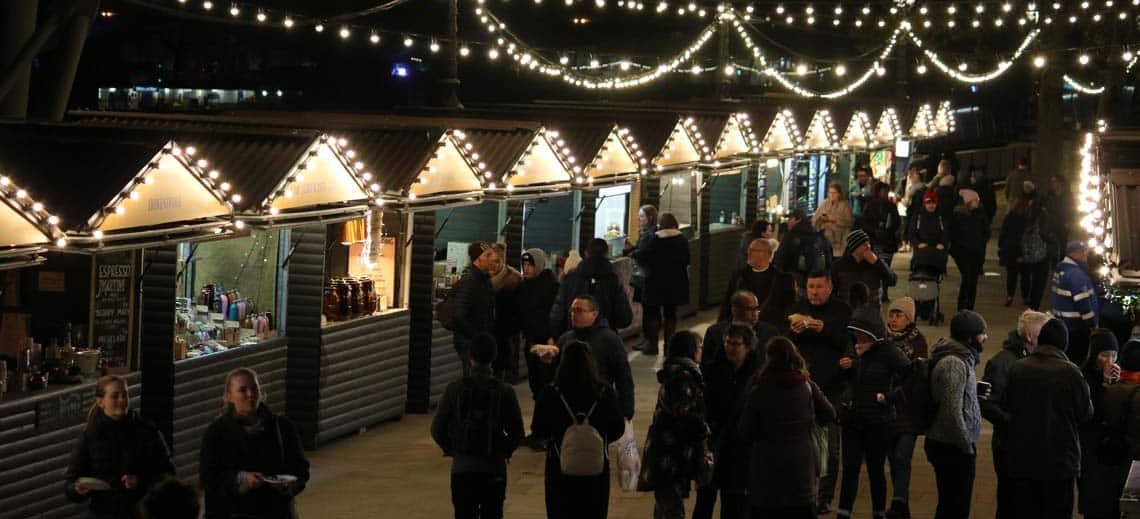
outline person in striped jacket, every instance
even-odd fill
[[[1099,313],[1097,297],[1093,282],[1087,271],[1085,246],[1080,241],[1070,241],[1065,248],[1066,255],[1056,266],[1053,273],[1051,303],[1054,315],[1062,319],[1068,329],[1069,339],[1068,357],[1070,361],[1079,366],[1083,364],[1088,353],[1089,339],[1092,329],[1097,327]]]

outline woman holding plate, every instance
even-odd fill
[[[136,505],[145,495],[149,487],[166,475],[174,473],[166,443],[158,430],[129,411],[129,399],[125,380],[117,376],[104,376],[97,381],[95,402],[90,409],[85,427],[76,442],[66,474],[65,494],[73,501],[79,503],[86,501],[88,505],[85,519],[134,519]]]
[[[309,477],[309,464],[304,455],[296,427],[286,418],[275,414],[264,404],[260,383],[255,372],[247,368],[237,368],[226,376],[222,414],[206,429],[200,453],[200,477],[205,496],[206,519],[246,518],[251,519],[294,519],[294,497],[304,489]]]

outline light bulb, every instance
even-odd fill
[[[495,48],[491,48],[488,52],[488,57],[492,60],[496,60],[499,56],[499,51]]]
[[[437,53],[440,49],[440,44],[439,46],[438,42],[432,41],[429,46],[429,50],[433,53]]]
[[[470,52],[470,49],[466,46],[464,46],[459,49],[459,52],[460,56],[465,57],[469,56]]]
[[[288,17],[286,17],[283,21],[283,23],[284,27],[288,28],[292,28],[295,24],[292,18]]]
[[[267,15],[263,12],[259,11],[256,16],[257,21],[261,23],[265,22],[267,19]],[[292,25],[286,25],[288,26],[286,27],[290,26]]]
[[[1125,51],[1122,56],[1122,59],[1127,62],[1128,62],[1132,61],[1135,56],[1134,55],[1131,51]]]
[[[412,47],[414,43],[413,39],[410,37],[405,37],[404,41],[403,39],[403,44],[407,47]]]
[[[619,64],[619,68],[623,71],[627,71],[631,68],[631,63],[627,60],[622,60]]]
[[[236,17],[240,16],[241,10],[240,12],[240,8],[236,5],[234,5],[230,8],[229,12],[231,16]]]
[[[846,67],[844,65],[840,64],[835,67],[835,73],[836,75],[841,77],[845,75],[847,71]]]
[[[964,62],[962,62],[957,67],[959,71],[965,72],[968,68],[968,64]]]
[[[1082,54],[1078,57],[1078,61],[1080,65],[1086,65],[1090,62],[1090,57],[1086,54]]]
[[[1033,65],[1037,68],[1041,68],[1045,66],[1046,62],[1046,57],[1038,55],[1033,60]]]
[[[920,74],[924,74],[927,72],[927,68],[925,64],[920,64],[917,68],[917,73]]]
[[[736,72],[736,68],[733,64],[729,64],[724,67],[724,72],[726,76],[731,76],[735,74]]]
[[[376,33],[372,33],[369,38],[370,42],[374,44],[378,44],[381,40],[380,36]]]
[[[207,11],[212,9],[214,7],[214,3],[209,0],[207,0],[202,3],[202,8]]]
[[[693,65],[690,70],[693,75],[698,75],[702,72],[702,68],[698,65]]]
[[[319,33],[323,33],[325,29],[324,25],[320,23],[318,23],[314,28],[315,31]]]
[[[339,34],[340,38],[344,39],[348,39],[349,38],[351,34],[350,30],[346,27],[342,27],[339,31]]]
[[[802,63],[797,65],[795,70],[798,75],[806,75],[808,71],[808,67],[804,64],[803,65]]]

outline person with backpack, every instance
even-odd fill
[[[897,276],[886,261],[873,251],[870,237],[862,229],[856,229],[847,234],[843,257],[834,263],[831,272],[835,291],[834,296],[841,301],[851,304],[851,288],[856,284],[863,284],[869,291],[869,303],[877,310],[887,287],[897,283]]]
[[[926,400],[919,404],[921,425],[926,427],[925,451],[928,460],[934,468],[938,498],[935,519],[969,519],[976,471],[976,445],[981,433],[981,417],[975,367],[987,336],[987,325],[981,315],[967,309],[957,313],[950,321],[950,337],[941,340],[934,346],[927,372],[926,387],[917,387],[914,396],[916,400]]]
[[[740,322],[731,322],[721,329],[706,332],[705,341],[706,345],[715,333],[721,334],[720,341],[724,344],[723,354],[713,359],[705,359],[702,351],[702,373],[706,382],[706,398],[712,447],[717,461],[711,483],[698,487],[692,519],[711,519],[719,492],[721,504],[721,519],[742,519],[748,516],[749,505],[747,496],[749,464],[750,440],[737,436],[739,421],[755,375],[763,364],[762,353],[750,326]]]
[[[474,338],[469,351],[472,374],[447,386],[431,425],[432,438],[445,455],[452,458],[451,479],[451,494],[456,518],[502,519],[506,491],[508,461],[522,439],[524,431],[520,407],[514,389],[494,376],[491,369],[497,350],[495,338],[488,334],[480,334]]]
[[[939,196],[935,190],[927,188],[922,197],[922,206],[910,220],[907,233],[913,252],[911,267],[912,271],[928,269],[940,274],[945,273],[947,255],[950,239],[949,227],[938,210],[939,206]]]
[[[594,238],[586,246],[586,256],[573,271],[565,274],[549,316],[551,330],[556,337],[571,328],[568,310],[574,298],[585,295],[590,296],[597,302],[601,323],[615,332],[630,325],[632,321],[632,309],[623,284],[618,277],[608,257],[609,247],[605,240]]]
[[[771,339],[766,348],[766,360],[746,398],[737,433],[742,449],[750,450],[749,460],[748,499],[751,506],[753,519],[812,519],[816,517],[820,480],[820,460],[813,430],[835,421],[835,411],[827,398],[809,375],[806,362],[791,341],[782,337]]]
[[[797,302],[790,308],[782,332],[794,342],[809,366],[811,377],[835,408],[838,406],[847,387],[847,380],[840,366],[840,359],[848,353],[850,344],[847,328],[853,310],[846,304],[832,296],[833,285],[829,274],[824,271],[816,271],[809,275],[806,286],[806,300]],[[838,424],[828,424],[828,447],[827,472],[820,483],[819,494],[819,510],[821,514],[829,510],[838,476],[840,453],[841,430]]]
[[[1020,281],[1020,295],[1025,306],[1029,306],[1030,283],[1028,267],[1023,266],[1024,258],[1022,247],[1022,241],[1028,226],[1028,199],[1020,195],[1012,199],[1012,203],[1002,222],[998,239],[998,253],[999,265],[1006,268],[1006,295],[1005,306],[1011,306]]]
[[[1120,349],[1117,339],[1110,331],[1097,329],[1090,338],[1090,351],[1087,359],[1081,370],[1089,387],[1094,409],[1093,419],[1080,426],[1081,466],[1078,482],[1078,510],[1087,518],[1120,517],[1119,507],[1111,502],[1119,500],[1120,494],[1115,475],[1121,459],[1128,456],[1126,431],[1130,416],[1122,420],[1132,406],[1125,402],[1117,405],[1113,420],[1109,421],[1105,395],[1108,389],[1120,379],[1122,367],[1117,364]]]
[[[842,187],[837,183],[831,183],[827,189],[827,196],[817,209],[812,219],[812,226],[822,233],[830,245],[833,255],[844,250],[844,242],[845,238],[855,222],[855,217],[852,211],[852,203],[861,208],[870,197],[849,203]],[[870,194],[869,188],[866,194]],[[839,258],[835,257],[833,261]]]
[[[1086,519],[1116,519],[1121,517],[1120,498],[1133,460],[1140,460],[1140,340],[1132,339],[1125,343],[1119,354],[1119,365],[1106,363],[1099,385],[1104,387],[1094,404],[1097,413],[1093,420],[1100,430],[1089,450],[1096,461],[1090,461],[1087,476],[1091,481],[1081,483],[1080,492],[1080,510]],[[1087,477],[1082,471],[1082,478]]]
[[[684,500],[688,497],[693,481],[699,481],[704,477],[711,477],[711,472],[703,475],[701,470],[713,468],[704,464],[708,450],[709,427],[706,421],[705,385],[699,367],[701,339],[692,331],[680,331],[666,345],[666,358],[662,367],[657,373],[659,388],[657,402],[646,440],[646,455],[642,460],[641,472],[643,483],[654,492],[654,519],[685,519]]]
[[[610,471],[606,445],[622,437],[626,424],[613,387],[600,378],[590,343],[575,341],[565,345],[560,354],[561,360],[552,385],[542,392],[535,408],[531,429],[536,437],[548,440],[544,477],[546,514],[547,519],[605,519],[608,515],[610,487]]]
[[[663,212],[659,218],[659,230],[633,253],[633,258],[646,269],[646,277],[642,301],[645,314],[643,332],[646,342],[640,350],[647,355],[658,355],[658,331],[662,331],[665,345],[669,343],[677,324],[677,307],[689,303],[689,241],[679,230],[677,218],[671,212]]]
[[[980,403],[982,416],[993,424],[993,435],[991,441],[993,463],[996,476],[996,519],[1011,519],[1015,517],[1015,509],[1013,483],[1010,477],[1007,456],[1008,429],[1009,417],[1003,408],[1008,381],[1009,373],[1016,361],[1027,356],[1036,349],[1041,328],[1051,318],[1048,314],[1026,309],[1019,317],[1016,330],[1010,331],[1002,346],[1002,350],[993,356],[985,365],[983,381],[991,385],[989,397]]]
[[[831,246],[822,234],[816,231],[802,208],[796,208],[791,211],[786,220],[787,229],[771,262],[779,271],[795,275],[799,286],[804,287],[808,274],[818,270],[826,272],[831,270],[832,255]]]
[[[1045,231],[1044,223],[1047,219],[1045,209],[1040,205],[1040,201],[1035,195],[1036,191],[1030,191],[1026,196],[1028,201],[1023,207],[1025,227],[1020,240],[1020,259],[1021,282],[1024,287],[1028,287],[1028,299],[1024,302],[1030,309],[1039,310],[1041,301],[1049,274],[1049,246]]]
[[[1073,241],[1066,245],[1066,257],[1056,265],[1052,279],[1052,292],[1050,300],[1053,314],[1064,322],[1069,333],[1069,340],[1068,358],[1075,364],[1079,366],[1084,364],[1088,351],[1090,334],[1098,325],[1099,310],[1097,293],[1087,270],[1085,247],[1081,242]]]
[[[475,336],[481,333],[492,331],[495,304],[491,282],[491,274],[498,271],[498,255],[491,245],[483,242],[473,242],[468,247],[468,255],[470,263],[459,280],[452,288],[450,294],[437,311],[437,317],[446,328],[453,331],[453,341],[455,350],[462,364],[464,376],[470,375],[470,357],[468,349]]]
[[[1016,517],[1049,519],[1071,517],[1074,503],[1074,488],[1080,468],[1082,456],[1078,431],[1080,424],[1093,419],[1093,408],[1088,385],[1078,367],[1068,361],[1066,354],[1068,333],[1062,321],[1052,318],[1042,326],[1036,350],[1026,357],[1015,362],[1010,372],[1003,408],[1009,414],[1008,437],[1008,453],[1009,473],[1013,481]]]
[[[915,323],[916,305],[911,297],[901,297],[892,302],[888,309],[886,339],[904,355],[912,365],[911,375],[901,382],[902,398],[895,401],[896,419],[891,425],[888,458],[892,487],[892,499],[886,515],[891,519],[909,519],[909,491],[911,476],[911,467],[917,436],[923,432],[917,423],[912,405],[914,386],[914,371],[924,369],[929,355],[928,342]]]
[[[568,346],[577,342],[585,342],[592,347],[592,357],[597,363],[597,373],[601,380],[615,389],[623,416],[627,419],[632,419],[634,414],[634,384],[624,343],[614,331],[605,326],[599,316],[600,310],[597,302],[592,296],[585,295],[575,297],[570,306],[570,317],[573,328],[560,336],[556,344],[556,350],[542,358],[543,362],[555,364],[561,361],[560,352]]]

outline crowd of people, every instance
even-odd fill
[[[1040,196],[1029,179],[1013,185],[1012,204],[1000,227],[998,253],[1007,271],[1007,307],[1020,279],[1025,310],[978,380],[975,373],[991,329],[974,309],[997,199],[983,171],[972,167],[959,178],[944,161],[929,183],[916,165],[897,189],[876,181],[861,167],[850,190],[833,183],[814,215],[794,208],[782,226],[758,220],[744,237],[716,322],[700,334],[678,329],[677,308],[690,303],[688,243],[674,214],[645,205],[638,210],[639,238],[623,251],[638,265],[627,288],[613,269],[606,241],[593,239],[556,274],[542,249],[524,250],[519,271],[507,265],[504,247],[476,241],[467,249],[470,263],[449,297],[446,319],[465,375],[448,385],[432,422],[431,436],[451,462],[451,496],[457,518],[502,518],[510,458],[521,445],[545,453],[545,511],[550,518],[606,518],[614,465],[623,488],[653,494],[655,519],[684,518],[685,500],[695,493],[692,518],[710,518],[719,499],[721,519],[853,516],[864,465],[868,475],[872,517],[910,518],[911,465],[919,435],[935,476],[938,518],[969,518],[983,418],[992,423],[998,517],[1070,517],[1075,504],[1086,518],[1119,517],[1118,501],[1130,460],[1140,456],[1140,402],[1140,342],[1110,325],[1110,309],[1092,281],[1083,244],[1068,240],[1071,209],[1059,178]],[[206,431],[200,458],[206,517],[292,518],[293,498],[308,481],[308,467],[293,424],[264,406],[256,373],[240,368],[225,379],[222,413]],[[131,517],[137,507],[198,499],[193,488],[178,486],[161,434],[129,412],[126,381],[111,376],[100,381],[95,404],[68,471],[67,495],[89,503],[92,517]],[[900,281],[890,262],[896,252],[910,248],[913,272],[927,270],[939,280],[951,258],[961,274],[956,310],[940,337],[924,337],[917,324],[938,312],[921,301],[887,292]],[[635,348],[650,356],[664,350],[650,425],[639,456],[629,456],[635,411],[634,380],[620,330],[633,323],[631,300],[641,304],[644,341]],[[525,355],[534,410],[528,429],[510,379],[521,353]],[[1039,311],[1046,284],[1051,284],[1050,315]],[[91,487],[91,477],[110,485],[110,491]],[[618,461],[610,460],[610,445],[618,444]]]

